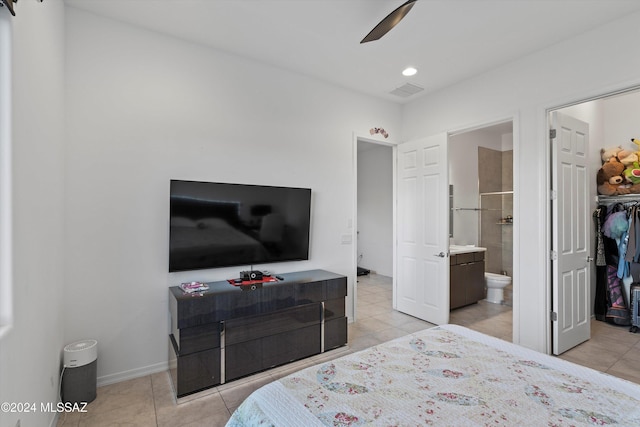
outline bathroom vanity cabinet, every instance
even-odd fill
[[[459,253],[451,252],[450,261],[450,309],[453,309],[476,303],[485,298],[484,259],[484,250],[480,251],[476,251]]]

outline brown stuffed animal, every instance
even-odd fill
[[[624,183],[624,179],[622,175],[625,167],[616,157],[611,157],[609,161],[605,162],[597,174],[597,188],[598,194],[609,196],[631,193],[631,190],[620,185]]]

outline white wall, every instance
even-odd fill
[[[640,92],[634,92],[608,98],[603,100],[603,116],[604,128],[602,138],[602,146],[607,147],[620,145],[627,150],[631,150],[640,151],[637,145],[633,144],[630,140],[633,138],[640,140],[640,121],[638,118],[640,110]]]
[[[13,27],[13,63],[12,72],[13,110],[12,115],[13,149],[13,286],[14,326],[0,341],[0,402],[35,402],[39,411],[31,413],[0,413],[0,426],[14,426],[19,419],[22,426],[46,426],[53,422],[55,414],[40,411],[40,403],[58,402],[58,380],[63,342],[62,304],[64,280],[63,272],[64,262],[63,206],[64,126],[64,9],[61,1],[41,2],[24,2],[15,5],[16,17],[11,18]],[[9,14],[3,7],[0,14]]]
[[[514,285],[514,342],[543,352],[548,350],[549,313],[549,264],[547,259],[549,228],[547,201],[548,187],[548,159],[546,109],[558,106],[640,83],[637,73],[640,57],[636,55],[640,29],[636,24],[640,14],[634,14],[627,17],[541,51],[525,58],[410,103],[403,110],[403,139],[408,140],[453,130],[462,129],[511,117],[515,117],[514,130],[514,248],[518,248],[515,254]]]
[[[234,277],[248,266],[168,274],[168,195],[170,179],[180,179],[305,187],[312,188],[312,223],[309,261],[259,266],[275,273],[320,268],[349,276],[349,292],[351,296],[355,272],[352,245],[341,245],[342,234],[356,234],[349,224],[354,222],[353,133],[365,134],[372,126],[382,126],[391,133],[399,128],[400,106],[350,92],[286,71],[68,8],[67,13],[67,123],[68,135],[65,203],[67,207],[65,318],[65,339],[97,338],[99,358],[98,369],[99,383],[106,383],[166,368],[167,356],[168,315],[167,288],[188,280],[222,280]]]
[[[12,57],[12,22],[10,13],[0,13],[0,339],[7,333],[13,323],[12,305],[13,301],[12,294],[12,262],[11,258],[12,248],[11,215],[12,209],[11,198],[12,194],[11,163],[11,112],[12,106],[11,90],[12,84],[11,79]]]
[[[392,147],[364,142],[358,142],[366,147],[358,152],[357,181],[357,220],[358,236],[357,240],[359,260],[359,266],[373,271],[378,274],[390,277],[393,275],[393,170]]]

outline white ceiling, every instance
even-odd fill
[[[380,40],[361,45],[360,40],[382,19],[405,0],[65,0],[66,5],[167,34],[320,79],[363,93],[400,103],[407,102],[475,75],[482,73],[636,11],[640,11],[640,0],[419,0],[404,20]],[[424,91],[405,99],[388,93],[407,82],[423,87]],[[409,65],[419,68],[418,74],[412,77],[403,77],[400,72]]]

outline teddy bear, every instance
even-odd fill
[[[640,161],[640,159],[637,152],[623,149],[621,146],[615,146],[601,149],[601,159],[603,163],[608,162],[611,158],[615,157],[625,166],[631,165],[635,162]],[[632,141],[638,145],[640,145],[640,141],[636,142]]]
[[[630,193],[629,189],[621,185],[624,183],[624,179],[622,175],[626,167],[614,156],[605,162],[597,174],[597,188],[598,194],[609,196],[624,194],[628,194]]]
[[[640,194],[640,183],[630,184],[625,183],[624,173],[625,167],[615,156],[608,160],[597,173],[597,190],[600,195],[610,196],[628,194]]]
[[[603,163],[603,164],[607,162],[613,157],[617,157],[619,152],[623,151],[622,147],[620,146],[616,146],[614,147],[602,148],[601,151],[601,159]]]
[[[631,151],[623,150],[622,152],[618,152],[618,157],[621,162],[627,166],[629,166],[636,162],[640,162],[640,140],[635,138],[631,138],[631,142],[637,146],[637,151]]]
[[[634,138],[630,138],[631,142],[637,146],[635,151],[622,150],[617,153],[618,159],[626,166],[632,165],[636,162],[640,162],[640,140]]]
[[[634,152],[626,150],[623,150],[618,153],[618,158],[623,165],[628,166],[629,166],[636,162],[640,161],[640,159],[638,155],[638,152]]]
[[[633,161],[638,161],[637,154],[636,152],[628,150],[624,150],[621,146],[614,146],[616,147],[601,148],[601,159],[603,163],[607,162],[613,157],[617,157],[622,163],[627,165],[633,163]],[[634,160],[634,156],[636,156]]]

